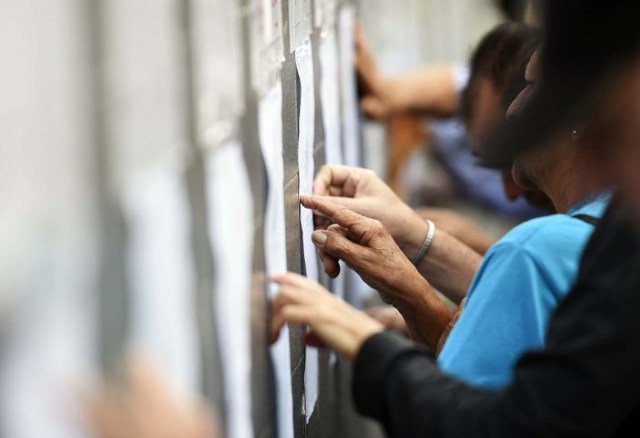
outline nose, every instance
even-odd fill
[[[527,101],[531,90],[531,85],[529,85],[521,91],[511,104],[508,109],[506,115],[507,120],[512,120],[516,119],[521,112]]]

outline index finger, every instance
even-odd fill
[[[354,212],[340,205],[336,204],[321,197],[304,195],[300,197],[301,204],[305,207],[316,211],[325,216],[329,217],[333,222],[350,231],[354,231],[353,228],[365,223],[369,221],[369,219]]]

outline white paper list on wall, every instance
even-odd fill
[[[289,20],[290,52],[293,53],[298,48],[304,44],[306,38],[308,38],[312,30],[312,7],[311,0],[289,0]]]
[[[107,76],[107,127],[111,144],[111,164],[113,180],[118,188],[127,184],[127,179],[138,171],[162,163],[172,167],[181,164],[188,143],[185,128],[187,121],[186,71],[180,42],[183,36],[182,24],[178,13],[180,4],[179,0],[113,0],[104,3],[105,37],[105,65]]]
[[[251,75],[253,88],[259,95],[263,95],[274,87],[279,79],[279,70],[284,60],[282,7],[281,0],[251,0],[251,60],[252,68]]]
[[[310,40],[306,39],[304,43],[295,50],[295,60],[300,83],[299,136],[298,145],[299,194],[312,194],[314,174],[314,125],[315,115],[313,65]],[[317,250],[310,239],[314,229],[313,212],[301,207],[300,212],[304,265],[307,277],[315,282],[319,279]],[[316,348],[307,347],[305,359],[305,411],[307,420],[312,416],[318,397],[318,352]]]
[[[324,5],[323,18],[318,24],[323,29],[320,38],[319,53],[321,73],[320,84],[320,94],[322,102],[322,115],[325,145],[325,164],[339,165],[344,164],[344,154],[342,146],[342,130],[340,116],[340,99],[338,53],[335,23],[335,1],[327,0],[315,3]],[[341,270],[337,278],[331,280],[330,285],[331,291],[337,296],[344,299],[345,295],[345,264],[340,260]],[[330,361],[333,365],[337,360],[336,353],[331,353]]]
[[[350,4],[344,4],[339,12],[338,21],[338,29],[340,69],[340,81],[342,101],[343,138],[344,140],[345,164],[351,166],[362,166],[362,155],[360,149],[359,111],[358,107],[356,79],[354,65],[355,60],[354,45],[355,13],[355,8]]]
[[[214,309],[224,376],[227,418],[227,432],[229,437],[246,438],[254,437],[251,412],[251,334],[250,295],[252,272],[252,258],[254,231],[254,216],[252,194],[241,146],[238,141],[228,141],[206,156],[206,184],[209,222],[208,226],[213,257],[215,277],[214,282]]]
[[[199,368],[197,332],[193,322],[195,270],[191,254],[190,208],[183,172],[188,153],[186,72],[181,43],[183,30],[179,14],[180,1],[114,0],[104,5],[105,35],[105,67],[108,76],[106,106],[106,118],[110,143],[109,179],[119,201],[127,227],[125,255],[132,308],[130,315],[128,344],[134,354],[148,354],[154,365],[165,373],[174,390],[192,396],[198,393]]]
[[[337,8],[338,4],[337,0],[317,0],[313,3],[315,7],[314,26],[320,30],[321,34],[325,34],[335,28]]]
[[[130,330],[129,348],[134,356],[140,355],[151,361],[168,383],[173,393],[185,399],[199,393],[200,384],[200,362],[198,333],[195,320],[195,296],[196,276],[191,243],[191,223],[190,208],[184,172],[157,167],[132,178],[124,195],[123,208],[128,230],[126,261],[131,295]]]
[[[196,91],[196,110],[198,138],[203,144],[216,145],[225,140],[231,135],[234,121],[242,112],[244,104],[242,44],[239,3],[232,0],[192,0],[191,19],[192,28],[191,49],[194,65],[194,83]]]
[[[322,103],[322,115],[324,131],[325,147],[325,158],[327,164],[344,164],[344,156],[342,148],[342,131],[340,115],[340,97],[337,40],[335,30],[329,29],[326,34],[321,37],[319,48],[319,54],[321,71],[320,86],[320,92]]]
[[[96,273],[88,271],[86,261],[65,249],[63,244],[39,236],[38,250],[30,254],[33,271],[29,289],[23,297],[21,308],[12,315],[11,324],[7,320],[3,321],[2,361],[0,365],[0,375],[2,418],[0,432],[3,437],[24,437],[83,438],[90,435],[85,417],[87,413],[86,406],[77,399],[79,394],[89,394],[94,388],[99,375],[95,341],[98,337],[96,330],[96,296],[91,294],[90,283],[82,279]]]
[[[357,86],[354,66],[355,59],[354,46],[355,8],[351,4],[346,4],[340,9],[338,17],[340,72],[342,121],[344,148],[344,164],[359,167],[363,166],[363,158],[361,148],[361,136],[359,118],[359,109],[357,97]],[[358,307],[362,307],[362,305],[374,292],[356,273],[350,270],[346,270],[344,279],[349,301]]]
[[[89,394],[100,375],[97,340],[98,260],[99,249],[95,207],[96,182],[92,173],[95,162],[90,101],[84,93],[87,80],[83,6],[71,0],[37,0],[26,2],[0,2],[0,53],[7,62],[0,70],[0,93],[4,110],[0,117],[2,136],[0,149],[0,340],[0,437],[22,437],[81,438],[88,435],[84,406],[75,399],[80,394]]]
[[[279,81],[260,101],[258,110],[260,143],[268,180],[268,193],[264,223],[265,255],[266,271],[267,275],[287,272],[286,232],[284,193],[283,135],[282,130],[282,86]],[[291,361],[288,326],[284,325],[278,341],[269,348],[276,380],[277,412],[278,437],[283,438],[290,438],[294,437],[292,384],[291,377]],[[279,288],[272,282],[269,286],[269,300],[273,299]]]

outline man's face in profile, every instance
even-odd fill
[[[525,74],[525,79],[528,85],[519,94],[509,107],[506,114],[508,120],[512,120],[519,117],[527,102],[533,93],[540,69],[540,48],[533,54],[527,66]],[[534,190],[538,187],[533,183],[534,178],[529,173],[528,166],[524,165],[522,157],[519,157],[513,161],[512,171],[512,176],[514,181],[521,187],[526,190]]]

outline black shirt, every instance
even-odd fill
[[[428,354],[406,340],[387,333],[376,335],[366,341],[356,358],[353,385],[354,398],[359,412],[382,422],[391,437],[494,436],[518,437],[523,436],[640,436],[640,244],[630,208],[614,201],[586,248],[576,285],[551,318],[546,344],[543,350],[526,354],[518,362],[512,384],[498,391],[490,391],[471,387],[441,372]]]

